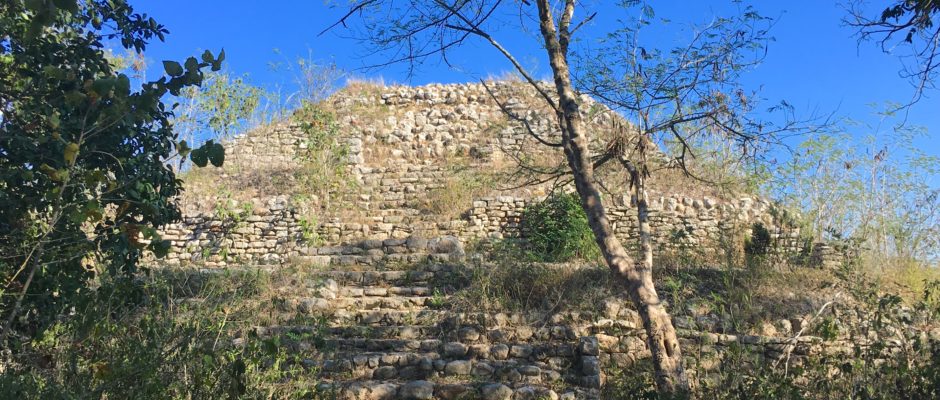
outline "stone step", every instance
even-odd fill
[[[316,251],[308,248],[299,248],[300,254],[292,258],[292,261],[298,264],[318,267],[327,266],[335,266],[348,267],[353,269],[364,266],[377,267],[386,267],[390,265],[405,265],[417,263],[454,263],[465,260],[465,255],[460,253],[420,253],[398,254],[332,254],[328,255],[310,254]]]
[[[418,285],[425,285],[436,280],[442,280],[454,274],[450,267],[440,266],[432,270],[424,269],[400,270],[332,270],[317,272],[316,275],[327,279],[332,279],[341,285],[351,287],[369,287],[373,286],[384,287],[408,287]]]
[[[471,268],[461,263],[438,262],[430,261],[432,262],[414,263],[410,264],[404,263],[368,264],[358,264],[346,265],[336,268],[323,269],[320,271],[331,271],[339,273],[352,272],[392,272],[396,271],[413,272],[426,272],[439,273],[445,276],[451,272]],[[355,278],[355,273],[350,276]]]
[[[458,331],[455,327],[444,324],[433,326],[418,326],[414,325],[398,326],[344,326],[328,328],[327,332],[331,337],[344,338],[352,338],[356,337],[378,339],[401,340],[435,339],[458,340]],[[473,327],[489,342],[512,341],[518,341],[522,342],[552,340],[571,340],[584,335],[580,333],[591,333],[582,327],[571,325],[548,325],[539,327],[521,326],[511,326],[492,328]],[[286,331],[295,330],[300,332],[313,329],[304,327],[274,327]]]
[[[531,357],[535,359],[542,359],[552,357],[573,357],[580,354],[577,341],[542,341],[534,343],[522,342],[492,342],[472,344],[468,344],[458,341],[444,341],[437,339],[411,340],[350,338],[347,339],[326,339],[322,341],[323,348],[335,352],[426,352],[435,352],[448,359],[458,359],[465,358],[503,360],[509,357]]]
[[[371,310],[340,310],[327,317],[331,327],[356,325],[377,326],[418,325],[435,326],[443,324],[451,326],[462,326],[469,325],[491,327],[564,325],[577,326],[579,332],[597,332],[620,331],[637,329],[640,323],[638,318],[612,320],[598,314],[587,312],[565,312],[548,315],[535,313],[523,314],[472,312],[457,312],[450,310],[433,310],[429,309],[413,310],[375,309]]]
[[[373,309],[375,310],[337,311],[328,317],[330,326],[347,326],[351,325],[372,326],[415,325],[422,325],[431,326],[443,323],[452,325],[450,321],[458,321],[466,319],[467,321],[478,322],[485,314],[473,315],[465,315],[461,313],[457,313],[426,309],[417,310]]]
[[[395,380],[358,380],[356,381],[324,381],[318,387],[326,393],[334,393],[338,399],[351,400],[417,400],[438,399],[447,400],[470,399],[505,400],[515,399],[520,400],[553,399],[564,400],[599,400],[598,390],[567,386],[548,387],[541,385],[518,383],[519,384],[479,381],[455,381],[439,382],[431,380],[415,380],[411,381]]]
[[[309,367],[318,368],[321,377],[331,379],[375,379],[379,380],[406,379],[470,378],[520,383],[567,383],[581,386],[590,385],[590,379],[596,376],[600,366],[598,357],[587,357],[586,366],[582,366],[579,357],[548,357],[543,360],[536,360],[531,357],[507,357],[503,359],[458,359],[446,358],[435,352],[338,352],[330,354],[329,359],[305,362]],[[585,370],[595,374],[583,374]]]
[[[336,269],[355,269],[360,266],[371,266],[365,269],[378,269],[397,264],[400,269],[410,269],[415,264],[432,269],[435,264],[459,262],[465,258],[465,252],[459,239],[452,236],[429,238],[412,235],[406,238],[365,239],[338,246],[302,246],[297,249],[298,255],[292,259],[300,263],[307,263],[313,266],[343,266]],[[329,229],[341,229],[337,226]]]
[[[340,297],[330,300],[330,307],[334,310],[361,310],[388,309],[404,311],[409,310],[420,310],[437,308],[441,308],[445,305],[446,297],[422,296],[390,296],[386,297],[372,296],[364,297]]]
[[[361,313],[373,310],[378,310],[403,313],[408,312],[419,313],[445,309],[447,302],[447,296],[394,296],[380,297],[376,296],[356,297],[335,297],[331,296],[323,297],[319,296],[315,297],[285,296],[279,304],[282,311],[288,312],[295,311],[300,314],[321,317],[337,322],[333,325],[341,325],[345,322],[353,321],[349,313]]]
[[[603,319],[582,321],[557,318],[545,320],[512,314],[462,313],[434,310],[398,310],[379,309],[354,311],[340,310],[325,317],[326,324],[323,328],[330,336],[347,338],[362,337],[381,339],[401,339],[405,340],[426,339],[458,340],[463,342],[563,340],[572,340],[579,337],[594,335],[631,336],[643,335],[643,330],[636,321]],[[321,328],[301,325],[275,325],[271,326],[257,326],[252,329],[260,336],[268,336],[288,334],[322,334]],[[696,338],[702,335],[696,331],[691,331],[684,336]],[[298,310],[300,314],[316,314],[309,310]],[[317,299],[323,303],[323,307],[329,308],[328,302],[323,299]],[[288,316],[298,311],[287,311]]]
[[[432,340],[450,342],[458,342],[470,345],[475,344],[488,344],[512,342],[523,343],[550,342],[570,342],[595,333],[588,327],[569,325],[550,325],[534,327],[528,326],[509,326],[493,328],[486,328],[479,326],[463,326],[459,327],[446,323],[437,325],[365,326],[339,326],[323,329],[306,326],[284,326],[256,327],[254,333],[261,337],[282,336],[304,337],[325,336],[334,339],[388,341],[417,341]]]
[[[377,297],[400,296],[428,296],[434,294],[434,290],[428,286],[371,286],[343,286],[339,287],[337,297]]]

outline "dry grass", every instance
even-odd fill
[[[725,260],[722,255],[702,256],[698,264],[678,267],[665,263],[666,257],[657,257],[654,274],[656,287],[674,318],[686,320],[704,316],[714,322],[714,328],[720,332],[742,334],[769,334],[765,326],[781,320],[803,319],[817,312],[823,304],[833,300],[843,309],[850,309],[857,304],[849,288],[859,283],[828,270],[808,268],[781,269],[767,263],[758,263],[745,267],[734,261]],[[565,264],[549,264],[532,261],[511,240],[478,247],[488,261],[482,265],[469,266],[458,270],[451,292],[450,308],[459,311],[522,312],[543,315],[564,312],[599,313],[610,300],[615,299],[626,308],[633,308],[622,288],[606,267],[597,263],[584,262]]]
[[[496,313],[500,312],[533,313],[547,316],[556,313],[571,311],[594,311],[601,309],[603,300],[617,293],[608,269],[592,265],[532,263],[514,259],[513,262],[503,262],[468,268],[463,273],[460,288],[453,293],[450,302],[451,308],[456,311]]]
[[[353,76],[347,78],[345,84],[340,90],[355,93],[375,93],[384,89],[389,86],[383,77],[379,76],[375,77]]]
[[[255,208],[264,207],[263,199],[279,195],[289,195],[293,180],[293,170],[281,168],[269,169],[239,168],[226,166],[222,168],[201,168],[188,170],[179,176],[183,183],[184,191],[180,199],[180,204],[182,208],[189,211],[208,212],[213,211],[218,201],[226,199],[241,203],[251,203]]]
[[[906,301],[911,302],[922,299],[928,282],[940,281],[940,271],[937,267],[915,262],[884,257],[863,256],[859,263],[858,269],[871,278],[883,291],[900,294]]]
[[[441,186],[428,191],[427,195],[417,201],[414,207],[427,214],[438,216],[443,220],[451,220],[459,218],[463,212],[471,208],[474,200],[492,195],[493,189],[501,176],[501,171],[495,168],[487,169],[471,166],[467,159],[457,158],[447,158],[448,166],[451,171]]]
[[[524,77],[516,70],[513,69],[509,70],[505,70],[501,72],[493,73],[494,72],[489,73],[485,79],[486,83],[500,82],[504,82],[521,83],[525,82]]]

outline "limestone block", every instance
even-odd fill
[[[488,400],[510,400],[513,395],[513,390],[507,386],[502,384],[497,383],[493,383],[482,386],[481,393],[483,395],[483,399]]]
[[[399,398],[407,400],[424,400],[434,398],[434,384],[427,381],[411,381],[401,386],[398,393]]]
[[[471,373],[472,365],[470,361],[464,360],[456,360],[447,363],[443,371],[449,375],[468,375]]]

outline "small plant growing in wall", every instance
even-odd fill
[[[435,289],[432,296],[429,300],[428,307],[435,309],[441,309],[445,307],[447,303],[447,300],[443,292],[438,289]]]
[[[304,135],[301,148],[296,157],[299,167],[294,174],[296,193],[291,199],[301,215],[301,223],[306,220],[306,226],[302,225],[305,241],[317,241],[315,231],[318,212],[332,210],[335,206],[336,200],[335,196],[340,193],[348,193],[350,188],[355,184],[348,171],[350,152],[349,145],[342,140],[339,125],[334,114],[319,104],[305,101],[292,117],[299,126]]]
[[[749,264],[758,263],[766,258],[772,249],[772,239],[769,231],[761,222],[757,222],[752,225],[750,237],[745,240],[744,247],[745,256]]]
[[[573,194],[553,194],[541,202],[529,205],[523,212],[523,232],[535,257],[544,261],[555,262],[577,259],[596,259],[600,254],[596,244],[585,214],[577,196]]]
[[[298,220],[300,228],[301,241],[308,245],[315,246],[321,244],[322,239],[317,231],[318,222],[315,216],[301,216]]]
[[[345,188],[350,182],[346,167],[348,163],[350,152],[349,146],[341,140],[339,126],[333,113],[327,111],[317,104],[305,102],[293,117],[304,134],[302,149],[297,158],[303,164],[296,177],[306,190],[305,193],[317,193],[322,201],[332,193],[338,193],[337,190]]]
[[[672,265],[677,270],[681,267],[691,267],[705,258],[701,251],[691,241],[691,227],[675,227],[670,230],[667,243],[660,245],[659,250],[660,257],[663,261],[663,266]]]
[[[230,222],[237,227],[249,217],[252,213],[253,207],[250,202],[238,202],[234,200],[232,192],[226,189],[220,190],[220,197],[217,201],[213,211],[216,218],[224,222]]]

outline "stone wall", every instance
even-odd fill
[[[460,219],[444,222],[428,221],[423,225],[394,216],[379,216],[371,223],[334,221],[320,224],[314,230],[306,232],[297,214],[283,197],[272,199],[265,209],[254,209],[250,215],[225,219],[209,214],[187,216],[183,222],[170,225],[164,229],[163,236],[172,241],[173,247],[170,257],[173,263],[207,262],[211,265],[224,265],[232,262],[281,263],[294,256],[317,257],[319,263],[330,263],[322,256],[350,256],[375,255],[381,243],[395,255],[397,242],[424,243],[428,241],[418,238],[452,237],[459,242],[468,242],[480,239],[524,238],[522,215],[527,203],[540,200],[503,196],[476,200]],[[770,232],[774,248],[781,253],[796,253],[802,249],[798,229],[789,227],[774,220],[770,202],[744,197],[733,201],[719,201],[708,197],[695,199],[681,196],[660,196],[650,199],[650,219],[655,243],[661,248],[686,248],[708,255],[722,250],[723,239],[750,237],[752,224],[760,223]],[[612,205],[608,210],[614,230],[622,240],[629,241],[637,237],[636,210],[627,200]],[[829,265],[837,254],[824,248],[816,256],[820,265]]]
[[[327,100],[336,115],[343,140],[349,145],[351,168],[357,172],[360,167],[419,166],[445,161],[454,156],[469,156],[485,161],[500,159],[508,152],[517,152],[524,145],[527,152],[553,151],[536,143],[528,134],[523,124],[510,120],[482,83],[464,84],[433,84],[417,87],[399,86],[344,90]],[[284,122],[260,128],[234,138],[226,145],[226,162],[235,167],[253,168],[290,165],[304,144],[305,136],[294,122]],[[557,127],[552,114],[530,99],[538,99],[535,90],[527,84],[507,82],[489,82],[488,86],[506,109],[527,121],[534,131],[549,139],[557,139]],[[613,113],[586,95],[583,99],[589,123],[602,127],[614,119]]]
[[[305,137],[300,128],[296,124],[285,122],[262,127],[243,135],[236,136],[225,144],[226,156],[226,164],[238,169],[242,168],[251,169],[281,169],[293,167],[296,161],[297,150],[305,146]]]
[[[662,248],[694,248],[705,253],[718,251],[722,240],[750,236],[753,224],[760,223],[769,231],[775,248],[784,252],[798,251],[802,244],[799,239],[799,229],[776,220],[772,211],[773,204],[765,200],[746,197],[735,200],[721,201],[709,197],[693,198],[679,195],[654,196],[649,199],[649,216],[654,242]],[[538,198],[529,200],[504,196],[475,201],[467,217],[467,226],[464,231],[466,236],[499,238],[522,236],[523,222],[521,217],[528,202],[542,200]],[[622,240],[629,241],[638,237],[637,212],[630,199],[620,199],[609,206],[607,211],[615,232]]]
[[[212,267],[237,266],[247,264],[279,264],[298,261],[314,265],[373,265],[383,263],[415,263],[427,260],[440,262],[462,260],[465,254],[462,242],[456,237],[446,236],[429,239],[415,236],[405,238],[367,239],[344,244],[325,245],[306,239],[301,225],[292,209],[274,207],[268,211],[236,220],[221,220],[212,216],[187,217],[183,222],[170,225],[163,230],[162,237],[171,241],[171,253],[162,261],[171,265],[196,264]]]
[[[288,208],[286,198],[275,198],[268,201],[266,207],[253,209],[250,214],[226,218],[216,215],[205,213],[184,216],[183,221],[165,226],[161,234],[163,238],[171,241],[171,251],[167,258],[167,263],[174,264],[201,263],[209,266],[224,265],[232,261],[246,261],[256,263],[280,263],[294,253],[302,234],[300,225],[293,209]]]

